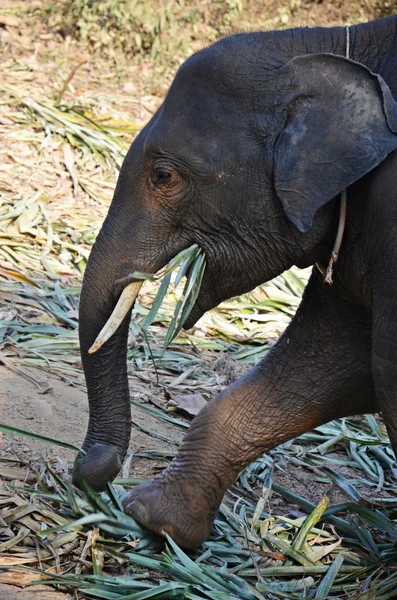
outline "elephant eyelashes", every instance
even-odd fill
[[[178,191],[181,191],[182,178],[178,172],[171,167],[154,166],[151,176],[151,184],[152,188],[159,196],[163,196],[169,199],[177,194]]]
[[[159,169],[156,174],[157,176],[157,182],[165,182],[170,180],[172,176],[172,174],[171,173],[161,169]]]
[[[173,174],[171,172],[161,168],[157,168],[154,172],[152,182],[153,186],[157,189],[161,186],[163,185],[170,184],[173,178]]]

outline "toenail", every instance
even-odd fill
[[[166,535],[170,536],[173,539],[175,539],[175,530],[173,525],[169,524],[166,525],[161,528],[160,533],[160,534],[165,537],[166,537]]]
[[[145,506],[141,502],[133,500],[133,501],[125,506],[126,511],[140,522],[143,524],[147,524],[147,512]]]

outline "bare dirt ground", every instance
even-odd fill
[[[47,383],[50,388],[46,394],[39,393],[33,384],[20,375],[0,366],[0,412],[3,422],[10,426],[55,438],[80,447],[85,435],[88,419],[88,410],[86,394],[52,377],[44,377],[42,373],[28,369],[28,373],[39,381]],[[70,475],[75,453],[70,450],[26,437],[14,436],[0,433],[0,476],[6,481],[25,483],[33,480],[46,461],[60,469],[66,477]],[[182,440],[183,431],[132,406],[132,415],[133,425],[128,455],[135,455],[141,452],[153,450],[167,451],[171,457]],[[305,497],[316,504],[328,488],[328,484],[313,484],[312,472],[287,462],[275,474],[275,482]],[[168,461],[148,459],[133,456],[129,469],[129,477],[150,478],[167,465]],[[227,371],[227,381],[230,383],[247,368],[228,359],[222,367],[223,372]],[[152,399],[157,407],[166,405],[161,388],[153,389]],[[286,506],[282,498],[276,496],[272,501],[272,510],[279,510]],[[334,494],[334,502],[340,504],[349,498],[339,489]],[[139,429],[140,424],[154,432],[153,436]],[[132,398],[137,393],[137,389],[130,385]],[[179,414],[177,419],[184,419]]]
[[[86,394],[54,377],[43,375],[42,371],[31,369],[21,370],[37,381],[48,384],[49,390],[44,394],[39,393],[35,385],[20,374],[0,365],[0,420],[10,426],[45,435],[80,446],[85,435],[88,418],[88,410]],[[6,486],[10,483],[17,486],[33,484],[47,461],[58,472],[67,478],[70,474],[76,452],[26,437],[14,436],[0,432],[0,500],[10,495],[10,489]],[[168,451],[172,456],[182,438],[182,432],[175,427],[152,417],[133,407],[132,412],[133,421],[137,424],[133,429],[129,453],[134,453],[145,450],[155,450]],[[54,591],[50,588],[41,586],[21,589],[24,584],[23,574],[0,571],[0,600],[66,600],[72,596]],[[167,465],[164,461],[136,457],[132,460],[129,476],[141,478],[150,478]],[[137,427],[140,423],[160,435],[161,439],[152,436],[141,431]],[[16,583],[19,587],[7,584]]]
[[[1,600],[33,600],[34,598],[37,600],[67,600],[73,598],[68,594],[66,594],[55,592],[47,586],[35,586],[34,590],[28,589],[22,589],[13,585],[3,584],[0,583],[0,596]]]
[[[8,425],[61,440],[80,447],[85,436],[88,420],[88,408],[86,394],[79,390],[57,379],[31,369],[21,370],[42,382],[46,382],[50,388],[47,393],[41,394],[34,385],[19,374],[0,365],[0,411],[2,422]],[[20,471],[19,478],[22,482],[30,477],[29,469],[49,460],[59,462],[66,475],[76,453],[70,450],[26,437],[13,436],[0,433],[0,475],[5,479],[15,480],[16,471],[9,470],[7,475],[5,464],[14,460],[21,465],[25,465]],[[132,406],[133,423],[141,423],[165,438],[159,439],[142,432],[135,426],[131,438],[130,453],[151,448],[174,452],[181,439],[182,435],[175,427],[152,417]],[[163,465],[158,461],[148,461],[144,459],[135,459],[130,475],[138,477],[150,477]]]

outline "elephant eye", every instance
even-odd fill
[[[157,185],[159,185],[170,182],[172,178],[172,173],[162,168],[157,168],[155,172],[154,183]]]

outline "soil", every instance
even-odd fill
[[[11,371],[4,366],[0,366],[0,412],[2,422],[8,425],[64,441],[80,447],[84,438],[88,421],[88,407],[85,393],[39,371],[32,369],[25,369],[20,371],[48,385],[51,389],[45,394],[40,393],[34,385],[20,374]],[[71,474],[75,453],[71,450],[45,442],[29,438],[0,433],[0,495],[4,488],[4,484],[8,481],[26,482],[34,479],[36,473],[41,471],[45,462],[50,461],[65,473],[66,477]],[[183,431],[160,419],[154,417],[133,406],[132,411],[133,427],[128,455],[150,450],[168,451],[172,457],[183,436]],[[276,469],[274,480],[280,486],[284,487],[316,504],[329,486],[315,481],[314,473],[290,463]],[[151,478],[168,464],[167,460],[152,459],[132,456],[128,476],[140,478]],[[224,355],[214,363],[213,368],[221,375],[225,376],[224,385],[230,384],[247,371],[247,367],[228,358]],[[279,495],[273,494],[269,507],[269,512],[277,512],[292,509]],[[336,489],[333,499],[335,503],[341,503],[349,498],[342,492]],[[159,393],[154,400],[159,408],[166,403]],[[147,434],[139,429],[139,423],[153,431],[154,435]],[[132,398],[137,390],[131,385]],[[259,498],[261,490],[256,490]],[[178,419],[184,420],[178,413]]]
[[[48,376],[34,369],[21,369],[21,373],[25,373],[39,381],[47,383],[51,388],[44,395],[38,391],[34,384],[18,373],[0,365],[0,407],[1,421],[8,425],[57,439],[80,447],[85,436],[88,420],[88,405],[85,393],[53,377]],[[0,458],[14,459],[26,467],[24,476],[29,478],[29,469],[34,469],[48,460],[58,460],[66,475],[71,470],[75,454],[72,450],[29,438],[0,433]],[[173,454],[182,437],[182,433],[171,425],[143,412],[138,408],[132,407],[132,419],[139,425],[140,423],[166,439],[159,439],[141,431],[135,425],[131,438],[129,453],[135,453],[140,450],[157,449],[166,450]],[[130,475],[136,477],[151,477],[166,464],[162,461],[137,458],[132,461]],[[11,479],[15,479],[15,472],[11,472]]]
[[[5,367],[0,365],[0,421],[10,426],[55,438],[80,447],[85,435],[88,419],[88,408],[86,394],[62,381],[34,369],[20,369],[20,373],[16,373]],[[0,432],[0,496],[10,494],[6,487],[7,481],[17,485],[33,483],[36,474],[42,471],[45,462],[49,461],[67,475],[71,473],[75,452],[62,447],[26,437],[20,437]],[[133,421],[150,429],[165,439],[159,439],[141,431],[134,425],[128,454],[150,449],[174,452],[182,437],[182,432],[176,428],[132,406]],[[22,589],[13,585],[6,585],[1,582],[19,582],[19,572],[0,572],[0,600],[66,600],[73,598],[68,594],[54,592],[50,588],[42,586]],[[168,464],[164,461],[135,457],[131,462],[129,476],[149,479]],[[51,388],[44,394],[40,393],[33,383],[25,378],[21,373],[32,377]],[[132,385],[132,396],[137,392]]]
[[[87,395],[81,391],[35,369],[25,369],[17,374],[4,366],[0,366],[0,407],[1,421],[9,425],[65,441],[79,447],[84,439],[88,418]],[[71,473],[75,453],[70,450],[41,441],[0,433],[0,496],[7,493],[5,486],[8,480],[17,484],[33,482],[37,472],[42,471],[44,462],[49,461],[66,474]],[[168,450],[172,456],[183,436],[183,432],[162,420],[154,417],[133,406],[132,411],[134,422],[149,428],[163,440],[143,432],[134,424],[128,453],[135,454],[141,450]],[[276,468],[274,482],[316,504],[330,486],[317,481],[315,473],[287,461]],[[0,573],[0,600],[31,600],[39,598],[43,600],[69,600],[70,595],[52,591],[48,588],[22,588],[1,584],[5,581],[13,582],[18,573]],[[133,456],[128,475],[133,477],[150,478],[166,466],[167,462]],[[245,372],[247,368],[223,355],[212,365],[222,377],[225,385],[230,383]],[[304,515],[297,506],[293,506],[274,492],[268,502],[266,509],[269,514],[286,514],[297,517]],[[33,383],[23,376],[22,372],[51,388],[44,394],[40,393]],[[336,488],[333,495],[333,503],[338,504],[350,500],[342,491]],[[156,406],[163,407],[166,401],[159,393],[155,399]],[[133,398],[140,395],[139,389],[131,383],[131,394]],[[247,492],[239,486],[233,486],[232,491],[244,496]],[[258,486],[251,499],[255,504],[262,491]]]
[[[29,369],[22,371],[49,385],[51,389],[46,394],[40,394],[33,384],[20,375],[0,365],[0,411],[2,423],[63,441],[80,447],[84,438],[88,421],[88,408],[86,394],[53,377],[46,376],[40,371]],[[0,433],[0,476],[3,480],[0,486],[0,494],[7,480],[26,482],[34,478],[35,474],[42,469],[45,462],[50,461],[63,471],[67,477],[72,471],[75,452],[34,439]],[[183,437],[183,432],[171,424],[150,415],[132,405],[133,426],[128,455],[132,455],[128,477],[151,478],[167,465],[169,461],[135,456],[141,451],[159,450],[168,452],[172,456]],[[316,481],[316,474],[291,462],[276,467],[273,481],[316,504],[330,486]],[[223,387],[233,382],[247,371],[247,367],[224,356],[214,362],[213,368],[225,377]],[[291,509],[291,505],[286,503],[279,494],[273,494],[268,510],[274,512]],[[337,504],[347,501],[349,497],[336,488],[332,501]],[[160,408],[166,404],[165,399],[160,392],[152,401]],[[140,424],[152,431],[153,436],[139,429]],[[133,384],[130,387],[132,398],[137,392]],[[179,413],[177,419],[184,420]],[[261,490],[257,491],[259,497]]]
[[[34,586],[33,591],[30,588],[22,589],[13,585],[4,584],[0,584],[0,596],[1,600],[68,600],[72,600],[72,596],[70,594],[66,594],[55,592],[47,586]]]

